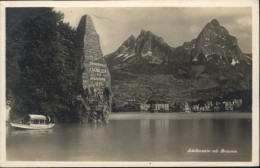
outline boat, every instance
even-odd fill
[[[49,116],[47,117],[43,115],[31,114],[27,114],[21,121],[20,123],[11,122],[11,125],[13,129],[33,130],[36,130],[49,129],[55,126],[55,124],[51,122],[51,120]]]

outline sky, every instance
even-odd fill
[[[224,26],[229,31],[230,35],[234,36],[238,39],[238,43],[241,49],[245,53],[252,53],[252,13],[251,8],[242,7],[208,8],[191,7],[187,8],[179,7],[138,7],[140,8],[133,7],[129,8],[119,7],[121,8],[103,7],[96,8],[54,8],[55,11],[63,12],[64,16],[64,21],[69,23],[72,27],[76,28],[78,26],[80,18],[84,15],[90,15],[94,23],[97,32],[100,38],[101,48],[104,56],[117,50],[128,37],[133,35],[137,38],[141,30],[151,31],[156,35],[162,37],[166,43],[173,47],[177,47],[183,44],[184,42],[189,41],[197,37],[205,25],[213,19],[217,19],[223,27]]]

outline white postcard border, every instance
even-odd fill
[[[110,166],[121,167],[139,166],[150,167],[163,166],[167,167],[172,166],[185,166],[183,167],[192,166],[258,166],[259,164],[259,4],[258,0],[228,0],[230,1],[222,0],[183,0],[185,1],[177,0],[173,0],[171,1],[83,1],[35,1],[10,1],[0,2],[1,11],[0,12],[1,20],[0,18],[1,26],[0,43],[1,47],[0,52],[1,56],[0,59],[0,69],[1,67],[0,76],[0,111],[1,109],[0,118],[0,148],[1,152],[0,159],[0,167],[20,167],[22,166],[27,167],[47,167],[51,166],[54,167],[58,166],[67,167],[92,167],[101,166],[106,167]],[[154,162],[150,161],[144,162],[44,162],[6,161],[6,150],[5,117],[6,119],[5,106],[5,7],[252,7],[252,26],[253,28],[252,35],[253,75],[252,81],[253,85],[253,102],[252,107],[253,111],[252,116],[252,162]]]

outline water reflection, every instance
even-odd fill
[[[251,159],[251,120],[235,119],[225,119],[221,120],[207,119],[189,119],[185,120],[163,119],[131,119],[126,120],[111,120],[108,125],[100,124],[88,124],[84,125],[70,124],[57,124],[53,129],[45,130],[11,131],[7,129],[7,160],[14,160],[71,161],[144,161],[150,160],[157,161],[229,161],[240,160],[247,161]],[[239,155],[213,155],[195,154],[191,155],[186,152],[188,148],[209,148],[207,149],[222,148],[229,149],[233,148],[239,150]]]
[[[37,136],[41,137],[39,136],[46,136],[50,134],[53,134],[54,133],[53,129],[47,129],[45,130],[16,130],[10,131],[11,136],[14,136],[23,135],[37,137]]]
[[[140,120],[140,137],[142,141],[146,141],[149,140],[150,136],[150,121],[152,120],[144,119],[142,120]]]
[[[168,136],[169,126],[169,120],[155,120],[155,122],[156,132],[157,136]]]
[[[144,120],[140,120],[140,136],[144,138],[147,137],[149,137],[150,130],[150,125],[152,125],[151,127],[153,127],[154,125],[152,124],[156,124],[155,125],[155,130],[152,131],[155,131],[156,136],[168,136],[169,130],[169,120],[164,119],[158,120],[154,120],[142,119]]]

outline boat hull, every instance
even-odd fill
[[[11,123],[12,128],[16,129],[25,130],[38,130],[49,129],[55,126],[55,124],[39,125],[38,124],[28,125],[23,124]]]

